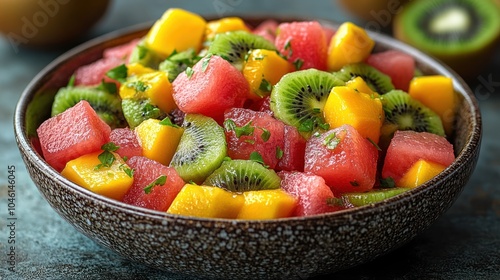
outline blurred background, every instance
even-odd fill
[[[23,90],[36,74],[57,57],[78,44],[106,33],[137,24],[157,20],[168,7],[180,7],[207,17],[221,17],[233,15],[256,16],[268,16],[303,19],[322,19],[338,22],[351,21],[372,31],[394,35],[394,21],[409,5],[424,0],[272,0],[145,0],[0,0],[0,116],[0,160],[3,166],[15,165],[17,169],[19,206],[18,251],[18,279],[63,279],[70,278],[116,279],[182,279],[181,276],[167,274],[130,262],[95,244],[77,231],[59,217],[42,198],[29,178],[17,150],[12,127],[14,109]],[[481,58],[460,58],[467,66],[467,81],[480,103],[484,122],[484,136],[481,156],[475,174],[455,205],[428,230],[401,248],[370,263],[336,274],[341,279],[500,279],[500,196],[496,186],[500,178],[500,148],[498,122],[500,115],[500,48],[497,39],[471,51],[473,55],[480,54]],[[458,27],[478,21],[485,8],[479,8],[470,21],[461,17],[461,12],[448,12],[442,17],[452,21],[444,27]],[[0,254],[0,277],[6,273],[5,254]],[[483,31],[473,28],[466,40],[470,40]],[[494,20],[486,30],[500,32]],[[4,184],[6,171],[0,174],[0,184]],[[7,195],[1,190],[0,199],[4,199]],[[4,252],[6,244],[1,243],[0,251]],[[464,71],[459,64],[455,70]],[[3,221],[6,210],[0,213]],[[497,5],[492,11],[499,13]],[[486,0],[479,0],[478,7]],[[413,33],[404,31],[402,36]]]

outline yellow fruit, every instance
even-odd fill
[[[207,40],[212,40],[216,34],[225,32],[241,30],[245,31],[250,32],[244,21],[238,17],[228,17],[226,18],[222,18],[218,20],[211,21],[207,23],[206,28],[205,35]]]
[[[270,94],[272,87],[280,80],[282,76],[294,70],[293,65],[285,59],[277,54],[276,51],[260,49],[255,49],[250,52],[242,70],[243,74],[250,85],[251,90],[248,97],[253,100],[258,100]]]
[[[351,88],[344,86],[340,86],[338,87],[333,87],[328,97],[323,110],[325,120],[330,126],[330,128],[335,128],[347,124],[352,126],[364,137],[368,138],[377,144],[380,136],[380,130],[384,120],[384,114],[381,101],[367,94],[359,92]]]
[[[350,80],[345,84],[346,86],[355,90],[359,92],[367,94],[373,97],[379,97],[379,94],[373,91],[363,79],[363,78],[359,76]]]
[[[158,106],[158,108],[164,112],[170,112],[177,107],[173,98],[173,88],[168,78],[168,73],[161,71],[148,72],[147,70],[142,69],[142,71],[146,71],[146,73],[131,77],[131,78],[121,85],[119,92],[121,99],[136,98],[149,98],[152,104]],[[138,68],[132,68],[137,70]]]
[[[445,131],[448,136],[452,135],[457,105],[457,98],[454,90],[452,78],[439,75],[435,75],[433,76],[426,76],[416,77],[410,82],[409,93],[411,97],[419,101],[423,104],[428,107],[439,115],[443,124]]]
[[[102,163],[98,157],[104,151],[100,151],[85,155],[84,155],[76,159],[69,161],[61,173],[62,176],[75,183],[95,193],[118,200],[121,200],[133,184],[133,178],[126,173],[126,170],[130,170],[121,157],[113,152],[107,152],[114,157],[114,161],[109,167],[103,166],[99,167]]]
[[[166,124],[162,124],[165,122],[155,119],[149,119],[144,121],[138,126],[135,129],[139,139],[143,152],[143,156],[161,163],[165,165],[169,165],[180,141],[180,139],[184,131],[184,128]]]
[[[156,70],[153,69],[145,66],[139,63],[132,63],[127,65],[127,77],[143,75],[143,74],[155,72]]]
[[[364,61],[370,54],[375,44],[375,43],[369,36],[363,28],[359,27],[352,23],[346,22],[341,25],[330,41],[328,52],[328,69],[331,71],[338,71],[345,65]]]
[[[232,219],[236,218],[244,202],[243,195],[230,192],[218,187],[194,185],[192,184],[186,184],[181,190],[176,197],[167,211],[167,213],[176,214],[187,216],[203,217],[208,218],[227,218]]]
[[[237,218],[240,219],[272,219],[290,217],[292,214],[297,204],[297,199],[280,189],[274,190],[247,191],[243,193],[244,199],[244,203]]]
[[[420,160],[413,164],[412,166],[399,181],[397,184],[398,187],[414,188],[428,181],[443,171],[446,167],[442,165],[436,163],[430,162],[424,160]]]
[[[198,52],[201,48],[202,43],[205,34],[206,22],[201,16],[178,8],[171,8],[166,11],[158,21],[156,21],[145,38],[145,42],[148,47],[166,57],[167,57],[175,51],[180,52],[193,48]]]

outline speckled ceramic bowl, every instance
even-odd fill
[[[295,279],[338,271],[369,261],[402,245],[424,230],[449,208],[461,192],[474,169],[479,153],[481,134],[481,120],[479,108],[469,87],[453,72],[438,62],[416,50],[385,36],[370,34],[377,41],[376,50],[396,49],[410,54],[415,57],[419,68],[426,74],[441,74],[452,77],[460,99],[454,143],[457,159],[442,173],[420,187],[380,203],[334,213],[304,218],[294,218],[266,221],[250,221],[180,217],[127,205],[95,194],[68,181],[47,164],[32,145],[31,139],[37,126],[49,116],[50,106],[56,89],[66,84],[73,71],[79,66],[97,60],[105,48],[118,45],[144,35],[150,25],[146,24],[113,33],[91,41],[65,54],[46,67],[27,87],[21,97],[15,113],[15,132],[19,148],[31,176],[39,190],[54,209],[78,230],[98,243],[129,259],[160,269],[191,276],[237,279],[249,278],[253,279],[280,278]]]

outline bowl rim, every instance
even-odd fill
[[[432,179],[420,186],[407,191],[397,196],[379,202],[329,213],[320,214],[309,216],[294,217],[266,220],[246,220],[215,218],[205,218],[177,215],[132,205],[94,193],[68,180],[46,163],[42,156],[37,153],[30,143],[26,130],[26,115],[27,108],[34,96],[47,81],[47,77],[52,77],[59,68],[79,55],[114,39],[141,33],[150,28],[153,22],[144,22],[116,30],[97,37],[81,44],[63,53],[42,69],[29,83],[23,91],[16,106],[13,120],[16,140],[18,147],[40,172],[44,172],[49,177],[53,178],[70,191],[104,205],[130,214],[157,219],[187,223],[213,223],[217,226],[222,227],[240,224],[253,225],[271,224],[282,226],[293,220],[321,221],[327,217],[331,219],[340,218],[349,218],[355,215],[363,215],[375,209],[381,209],[402,203],[430,189],[439,185],[453,175],[460,165],[468,161],[480,145],[482,133],[482,126],[481,115],[478,103],[471,89],[458,74],[438,60],[409,45],[383,34],[367,31],[370,36],[376,43],[376,47],[380,46],[409,53],[420,64],[426,64],[430,68],[453,79],[455,91],[464,99],[463,103],[469,107],[471,112],[471,125],[472,129],[468,134],[467,138],[452,164]],[[333,27],[338,27],[338,23],[329,20],[315,19],[321,23]]]

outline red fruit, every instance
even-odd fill
[[[453,145],[447,141],[445,137],[426,132],[404,131],[396,131],[390,143],[386,154],[382,171],[382,177],[386,178],[390,177],[397,182],[415,162],[421,159],[447,166],[451,164],[455,159]]]
[[[306,141],[301,135],[296,127],[285,125],[284,140],[283,156],[279,161],[276,167],[277,170],[296,171],[304,171],[304,158],[306,143]]]
[[[229,129],[226,121],[225,123],[225,131],[228,148],[228,156],[234,159],[249,159],[252,152],[256,152],[261,155],[265,164],[274,169],[278,162],[278,158],[279,150],[284,150],[284,139],[285,125],[280,121],[273,118],[270,113],[253,111],[249,109],[237,108],[229,109],[225,114],[225,120],[232,120],[237,129],[244,127],[248,124],[248,128],[253,129],[253,132],[244,134],[238,137],[233,129]]]
[[[285,191],[298,199],[298,203],[293,216],[306,216],[331,212],[342,209],[339,207],[334,207],[327,204],[327,200],[334,197],[332,191],[323,178],[312,174],[308,174],[301,172],[294,172],[282,171],[277,174],[281,179],[281,188]]]
[[[370,65],[385,74],[391,77],[392,82],[396,89],[400,89],[407,92],[409,88],[410,81],[413,79],[415,72],[415,62],[412,56],[395,50],[391,50],[387,51],[373,54],[368,57],[366,63]]]
[[[142,156],[142,148],[137,137],[136,132],[128,128],[116,128],[111,131],[110,138],[110,142],[112,142],[120,148],[116,151],[121,157],[125,157],[129,159],[135,156]]]
[[[332,28],[328,27],[323,27],[323,32],[324,30],[325,38],[328,46],[329,44],[331,40],[331,39],[336,32],[336,30]]]
[[[273,43],[275,42],[276,33],[278,26],[278,22],[274,20],[266,20],[257,26],[252,32],[253,33],[260,36],[264,37],[264,38]]]
[[[252,100],[248,99],[245,103],[244,109],[245,108],[250,109],[254,111],[256,111],[265,112],[270,114],[273,115],[273,113],[270,108],[270,96],[266,96],[258,100]]]
[[[127,165],[134,170],[134,182],[128,193],[124,196],[123,201],[128,204],[165,212],[184,185],[185,183],[180,177],[174,168],[165,166],[153,160],[143,157],[132,157],[127,161]],[[145,188],[156,181],[162,175],[166,175],[166,184],[153,186],[148,194],[146,193]]]
[[[249,89],[249,85],[242,73],[233,66],[227,61],[216,55],[210,57],[208,64],[204,58],[195,65],[189,75],[184,72],[179,75],[173,82],[173,97],[180,110],[186,113],[197,113],[211,117],[221,124],[224,118],[224,111],[234,107],[242,107],[245,101]]]
[[[102,145],[108,143],[111,129],[104,121],[102,121],[88,102],[83,100],[62,113],[44,121],[37,130],[43,155],[48,164],[58,171],[62,171],[68,161],[89,153],[95,152],[100,150]]]
[[[105,49],[103,53],[103,57],[105,58],[109,58],[111,57],[121,59],[127,62],[128,62],[130,55],[139,42],[141,40],[139,39],[135,39],[127,43],[118,46]]]
[[[279,51],[293,63],[300,59],[303,63],[300,69],[315,68],[319,70],[327,70],[327,56],[328,46],[323,28],[317,21],[310,21],[308,22],[299,22],[283,23],[279,25],[275,44]]]
[[[375,183],[376,177],[378,153],[377,148],[350,125],[344,125],[317,136],[313,136],[306,142],[305,161],[304,171],[323,177],[334,193],[359,192],[366,191],[372,189]]]
[[[118,88],[120,86],[119,82],[113,80],[106,76],[106,73],[110,70],[126,62],[123,59],[114,57],[106,57],[98,60],[88,65],[82,66],[75,71],[75,85],[83,85],[90,86],[99,85],[103,80],[106,82],[115,82]]]

